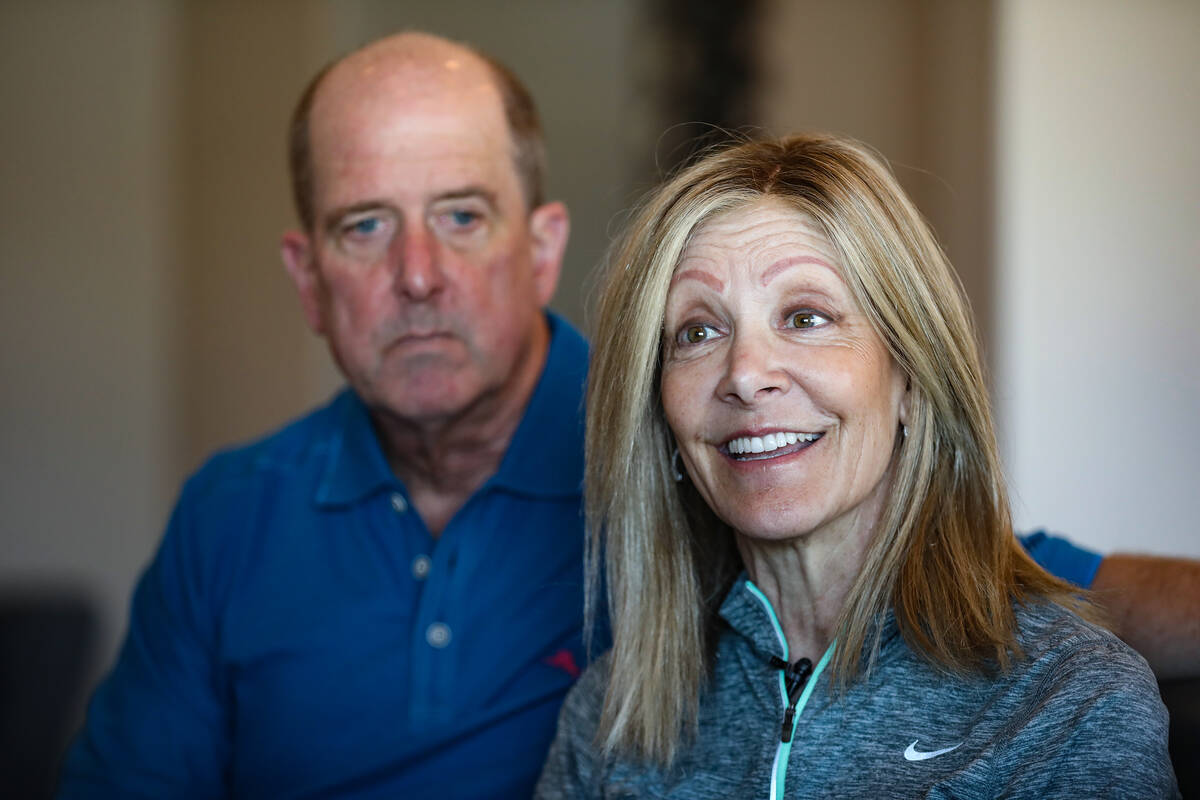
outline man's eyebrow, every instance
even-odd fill
[[[432,202],[436,203],[455,200],[479,198],[491,208],[495,208],[497,202],[495,192],[482,186],[469,185],[464,187],[449,190],[435,195]]]

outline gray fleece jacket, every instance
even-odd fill
[[[884,626],[878,659],[869,674],[835,698],[826,666],[832,649],[805,669],[779,668],[790,659],[773,610],[764,596],[744,576],[735,583],[719,612],[728,624],[719,638],[714,676],[701,695],[698,736],[685,744],[670,770],[629,759],[604,760],[592,746],[608,674],[608,657],[599,660],[571,691],[560,714],[558,731],[535,794],[539,798],[925,798],[972,800],[976,798],[1172,798],[1180,796],[1167,752],[1167,718],[1154,678],[1144,660],[1114,636],[1054,604],[1018,608],[1019,640],[1027,658],[997,678],[949,675],[930,666],[904,643],[890,614]]]

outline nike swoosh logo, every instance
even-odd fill
[[[915,740],[904,750],[904,758],[908,761],[921,761],[936,757],[950,752],[960,747],[962,743],[953,746],[932,751],[920,751],[916,750],[916,746],[919,740]]]

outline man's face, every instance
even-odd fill
[[[335,359],[352,386],[372,409],[414,422],[445,420],[493,399],[501,404],[529,369],[538,369],[547,336],[541,310],[553,292],[566,233],[565,211],[558,203],[527,210],[512,158],[510,138],[499,98],[487,75],[474,76],[460,63],[450,78],[434,69],[399,71],[384,79],[331,73],[314,103],[310,131],[314,178],[314,230],[284,236],[284,258],[299,289],[310,325],[327,339]]]

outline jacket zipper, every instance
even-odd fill
[[[781,743],[790,743],[794,732],[796,707],[802,692],[813,670],[812,660],[803,657],[790,665],[784,660],[772,655],[771,660],[772,666],[782,670],[785,688],[786,703],[780,738]]]
[[[790,666],[788,660],[788,646],[777,617],[768,599],[751,581],[747,580],[746,587],[763,605],[772,623],[783,653],[783,659],[772,656],[771,665],[780,669],[780,687],[784,716],[771,773],[769,800],[782,800],[784,796],[786,773],[792,741],[802,713],[819,677],[832,657],[837,641],[831,642],[814,669],[810,660],[803,657]]]

